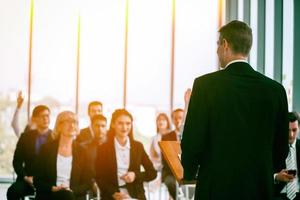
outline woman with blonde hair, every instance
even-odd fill
[[[81,145],[75,142],[75,139],[79,132],[77,115],[70,111],[62,111],[57,117],[54,129],[52,135],[53,141],[49,142],[42,147],[38,160],[39,165],[37,171],[37,175],[34,180],[34,184],[37,192],[36,199],[39,200],[74,200],[85,199],[85,195],[91,184],[91,173],[88,163],[90,165],[86,151]]]

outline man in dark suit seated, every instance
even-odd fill
[[[288,116],[289,122],[289,143],[290,151],[285,163],[284,169],[274,175],[275,179],[275,195],[276,199],[281,200],[299,200],[300,198],[299,187],[300,189],[299,179],[299,175],[300,175],[298,166],[300,166],[300,142],[297,138],[299,131],[300,122],[299,119],[299,115],[295,112],[290,112]],[[294,172],[289,170],[296,170],[294,175]]]
[[[7,191],[7,200],[18,200],[22,198],[27,195],[30,195],[34,193],[33,181],[33,177],[36,172],[36,164],[37,156],[39,152],[42,145],[48,140],[50,140],[50,135],[51,131],[49,128],[50,116],[50,111],[48,107],[44,105],[40,105],[35,107],[32,113],[32,117],[35,121],[36,129],[25,132],[21,135],[19,139],[14,153],[13,164],[14,169],[17,175],[17,181],[10,186]]]
[[[175,129],[167,134],[162,136],[162,141],[180,141],[181,139],[181,134],[180,129],[184,119],[184,110],[180,108],[178,108],[173,111],[171,116],[173,125],[174,125]],[[175,178],[170,169],[164,158],[162,160],[163,165],[162,174],[162,180],[167,187],[168,189],[169,193],[174,200],[176,199],[176,182]]]
[[[94,134],[95,137],[93,138],[91,142],[86,144],[88,151],[89,158],[91,162],[92,176],[92,188],[93,196],[96,196],[97,194],[98,187],[96,182],[95,179],[95,163],[97,156],[97,150],[99,146],[106,142],[107,138],[107,121],[106,117],[100,114],[99,114],[92,116],[91,124],[92,130]]]
[[[93,132],[91,124],[89,124],[91,125],[85,128],[80,130],[80,134],[78,135],[76,140],[80,143],[88,143],[92,141],[95,136],[95,135]],[[100,114],[102,114],[103,110],[103,107],[101,102],[97,101],[93,101],[89,103],[88,108],[88,114],[90,119],[90,123],[92,123],[92,120],[93,116]]]

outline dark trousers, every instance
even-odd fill
[[[36,199],[37,200],[74,200],[76,199],[73,193],[73,192],[65,190],[63,190],[56,192],[52,192],[48,194],[44,193],[41,193],[37,192]]]
[[[22,199],[26,196],[29,195],[33,195],[34,193],[34,191],[33,187],[29,185],[29,184],[22,180],[18,180],[10,186],[7,191],[7,200],[18,200]]]
[[[164,178],[164,183],[168,189],[169,193],[174,200],[176,200],[176,181],[174,176],[173,175],[169,175],[165,177]]]
[[[286,193],[282,193],[280,194],[273,199],[276,200],[290,200],[289,197],[288,199]],[[292,200],[300,200],[300,193],[296,193],[296,197]]]

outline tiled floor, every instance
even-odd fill
[[[0,199],[2,200],[6,200],[6,192],[7,190],[10,185],[11,184],[0,184]]]

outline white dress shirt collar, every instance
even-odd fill
[[[127,135],[126,142],[125,146],[122,146],[118,141],[115,136],[114,141],[114,143],[116,148],[119,149],[123,149],[121,150],[126,149],[130,149],[131,145],[130,147],[130,140],[128,136]]]
[[[233,60],[226,65],[224,69],[225,69],[230,65],[237,62],[241,62],[248,63],[247,60],[241,59],[236,59],[238,60]]]

